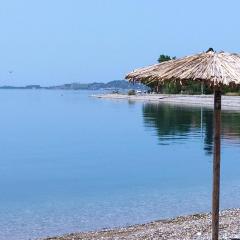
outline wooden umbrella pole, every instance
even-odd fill
[[[221,138],[221,92],[219,89],[215,89],[214,96],[214,129],[215,127],[214,136],[214,148],[213,169],[213,181],[212,202],[212,240],[218,240],[219,234],[219,218],[220,188],[220,170]]]

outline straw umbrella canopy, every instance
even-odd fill
[[[209,85],[214,86],[231,85],[240,84],[240,55],[235,53],[219,52],[220,53],[215,52],[211,49],[207,50],[209,51],[198,54],[181,58],[175,60],[171,60],[157,64],[137,69],[127,75],[126,78],[133,82],[138,81],[142,83],[147,84],[154,82],[162,83],[165,81],[178,81],[183,84],[189,80],[201,81]]]
[[[213,179],[212,202],[212,240],[218,240],[219,234],[219,220],[220,172],[221,139],[221,90],[222,86],[235,86],[240,84],[240,56],[239,54],[223,52],[214,52],[211,47],[207,52],[181,58],[176,60],[172,60],[165,62],[137,69],[127,75],[126,78],[133,82],[137,81],[145,84],[156,83],[160,84],[166,81],[178,82],[181,84],[187,83],[189,80],[194,81],[199,81],[213,87],[214,89],[214,145],[213,168]]]

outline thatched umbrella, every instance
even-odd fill
[[[181,84],[187,83],[189,80],[202,82],[211,86],[214,88],[214,124],[215,128],[214,135],[214,148],[213,171],[213,181],[212,204],[212,240],[218,240],[219,230],[219,200],[220,178],[220,155],[221,147],[220,143],[221,135],[221,128],[220,124],[221,120],[221,90],[223,85],[232,86],[240,84],[240,55],[223,52],[215,53],[211,47],[207,52],[205,52],[191,56],[186,57],[157,64],[150,66],[137,69],[127,75],[126,78],[130,81],[138,81],[144,84],[148,84],[154,82],[160,84],[166,81],[178,82]]]

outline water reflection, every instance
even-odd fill
[[[143,112],[144,122],[145,126],[149,129],[155,129],[159,140],[159,144],[170,144],[171,142],[180,140],[201,138],[203,139],[204,147],[206,154],[213,154],[213,110],[211,109],[194,107],[176,106],[164,104],[159,104],[147,103],[143,105]],[[240,144],[240,112],[222,111],[222,132],[223,144],[227,145],[232,144]]]

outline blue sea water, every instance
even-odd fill
[[[31,239],[64,234],[71,232],[84,231],[123,226],[186,214],[210,211],[211,198],[213,126],[212,122],[213,114],[211,109],[155,104],[122,100],[111,100],[89,97],[93,92],[80,91],[11,90],[0,90],[0,190],[0,240]],[[240,112],[222,112],[222,157],[221,208],[240,207]]]

